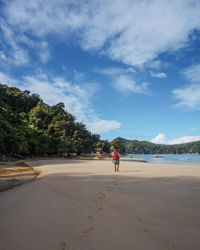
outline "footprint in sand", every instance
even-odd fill
[[[74,233],[76,228],[74,225],[70,225],[69,228],[71,233]]]
[[[88,219],[91,221],[93,221],[93,216],[88,216]]]
[[[149,229],[145,227],[144,230],[144,232],[149,233],[151,231]]]
[[[137,217],[135,218],[139,221],[140,221],[144,220],[140,217]]]
[[[169,241],[170,240],[167,240],[168,246],[174,249],[175,249],[175,244],[174,243]]]
[[[107,186],[106,189],[107,192],[110,192],[111,191],[111,187],[109,186]]]
[[[81,232],[81,236],[80,237],[81,239],[88,238],[90,232],[91,233],[94,229],[95,228],[91,227],[89,228],[88,228],[85,230]]]
[[[102,192],[98,192],[97,194],[99,199],[104,200],[106,197],[106,195]]]
[[[105,209],[102,207],[100,207],[95,210],[99,211]]]
[[[88,228],[80,233],[84,234],[87,234],[93,231],[94,229],[95,228],[91,227],[89,228]]]
[[[63,242],[59,244],[59,248],[57,249],[61,250],[65,250],[66,244],[67,243]]]

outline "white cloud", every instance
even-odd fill
[[[183,137],[177,138],[173,140],[168,141],[168,144],[178,144],[191,142],[200,140],[200,136],[185,136]]]
[[[154,138],[150,141],[153,143],[160,144],[166,144],[166,138],[165,134],[161,133],[159,134]]]
[[[73,76],[76,82],[79,82],[84,80],[85,76],[85,74],[76,70],[73,71]]]
[[[148,87],[149,83],[143,82],[145,83],[137,84],[133,79],[126,75],[121,75],[113,79],[112,86],[118,90],[118,91],[126,93],[131,93],[129,92],[140,94],[148,94],[150,93],[148,89]]]
[[[121,125],[122,124],[116,121],[114,121],[102,120],[98,119],[92,122],[89,122],[87,125],[88,128],[95,133],[98,133],[98,131],[104,132],[104,133],[114,129],[114,130],[120,128]]]
[[[44,38],[46,35],[58,33],[62,35],[65,32],[70,32],[70,30],[75,30],[79,28],[84,26],[85,22],[88,18],[89,13],[88,11],[88,7],[86,3],[74,0],[67,0],[69,1],[61,0],[57,1],[51,0],[37,0],[29,2],[25,0],[16,0],[9,2],[5,0],[4,14],[6,17],[9,24],[18,28],[21,32],[29,31],[36,36]]]
[[[6,47],[7,51],[9,51],[8,55],[6,56],[9,58],[7,58],[9,62],[14,64],[17,65],[26,64],[28,61],[28,55],[27,50],[26,50],[19,46],[16,40],[17,40],[17,36],[13,30],[3,21],[0,20],[0,29],[2,32],[5,44],[9,47]]]
[[[4,73],[0,72],[0,82],[9,86],[19,87],[22,90],[28,89],[33,93],[38,93],[45,102],[51,105],[55,105],[59,102],[63,102],[67,111],[71,113],[76,117],[79,122],[83,122],[94,133],[102,133],[107,132],[114,129],[118,129],[121,125],[119,122],[115,121],[103,120],[99,119],[94,110],[91,108],[92,104],[92,99],[98,89],[98,84],[94,83],[87,83],[81,82],[81,84],[75,84],[68,81],[62,77],[51,77],[47,75],[40,71],[39,74],[35,74],[34,76],[23,76],[21,80],[17,80]]]
[[[191,84],[189,84],[182,88],[174,89],[172,92],[172,94],[174,98],[178,102],[173,106],[176,107],[181,108],[185,108],[189,110],[200,110],[200,64],[198,65],[194,65],[185,69],[185,70],[181,72],[190,83],[191,81]]]
[[[111,67],[107,68],[100,68],[102,69],[98,68],[100,69],[96,68],[95,67],[94,72],[96,72],[104,75],[113,76],[124,73],[125,71],[123,68]]]
[[[91,23],[96,24],[86,28],[86,39],[84,39],[83,47],[86,49],[98,49],[102,47],[106,44],[109,46],[103,51],[113,59],[131,65],[142,66],[145,62],[150,61],[155,58],[162,52],[170,50],[177,50],[180,48],[184,47],[188,40],[188,37],[191,31],[195,28],[199,28],[200,25],[199,14],[200,5],[192,6],[189,1],[162,1],[155,0],[150,2],[146,1],[105,1],[99,1],[103,4],[98,4],[97,13],[92,18]]]
[[[185,108],[189,110],[199,110],[200,108],[200,84],[191,84],[184,87],[185,88],[174,89],[172,92],[174,99],[178,102],[173,106],[176,107],[181,108]]]
[[[127,70],[127,72],[129,72],[137,74],[137,72],[133,67],[129,67]]]
[[[29,52],[28,48],[32,50],[34,49],[36,53],[43,63],[45,63],[49,60],[50,56],[49,50],[48,47],[48,43],[44,41],[34,41],[29,38],[21,32],[17,30],[16,30],[11,26],[10,26],[0,19],[0,30],[2,31],[2,35],[6,50],[7,54],[7,62],[17,65],[21,65],[26,64],[29,62]],[[0,57],[0,58],[5,60],[5,53],[1,50]],[[26,49],[24,48],[27,47]]]
[[[199,83],[200,83],[200,63],[199,65],[195,65],[188,68],[183,71],[184,76],[190,81],[192,82]]]
[[[95,1],[63,0],[58,1],[50,0],[39,0],[31,1],[22,0],[8,1],[4,0],[4,7],[3,11],[4,17],[10,29],[21,35],[27,33],[44,40],[50,35],[56,36],[63,40],[70,39],[70,35],[75,35],[78,39],[80,45],[83,50],[94,51],[108,56],[112,59],[133,66],[141,66],[154,60],[161,53],[171,50],[175,51],[187,45],[189,37],[193,30],[199,30],[200,26],[200,21],[199,17],[200,9],[200,1],[180,0],[169,1],[165,0],[161,1],[157,0],[148,1],[144,0],[139,1],[121,0],[99,0]]]
[[[166,78],[167,77],[166,73],[162,72],[157,72],[157,73],[150,71],[150,75],[153,77],[160,78]]]
[[[0,51],[0,59],[3,60],[7,60],[7,58],[3,51]]]
[[[137,73],[134,68],[130,67],[126,69],[118,67],[111,67],[107,68],[103,68],[99,69],[99,68],[94,69],[95,72],[105,75],[110,76],[112,80],[111,82],[111,86],[121,92],[126,93],[130,93],[145,94],[149,94],[150,92],[148,89],[149,83],[145,82],[141,83],[137,83],[130,74],[131,73],[137,74]]]
[[[156,136],[156,137],[151,140],[152,143],[161,144],[166,144],[170,145],[177,144],[186,143],[200,140],[200,136],[187,136],[176,138],[172,140],[167,141],[166,139],[166,135],[161,133]]]
[[[156,61],[151,61],[146,63],[145,65],[149,68],[154,69],[159,69],[160,68],[162,64],[160,60],[154,60]]]
[[[27,52],[23,49],[19,49],[21,48],[17,49],[14,51],[13,58],[9,61],[15,64],[16,65],[20,65],[28,63],[29,60]]]
[[[2,72],[0,72],[0,83],[2,84],[6,84],[10,86],[17,86],[19,83],[19,81],[10,77],[6,74]]]
[[[107,68],[95,68],[94,71],[95,72],[105,75],[112,76],[120,75],[122,74],[135,73],[133,74],[137,73],[135,69],[131,67],[127,68],[113,67],[109,67]]]
[[[44,41],[36,45],[38,48],[39,52],[39,56],[42,62],[45,63],[49,60],[50,56],[49,49],[48,51],[48,46],[47,42],[44,42]]]

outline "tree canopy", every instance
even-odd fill
[[[29,90],[22,91],[17,88],[9,87],[6,85],[0,84],[0,152],[5,154],[20,155],[36,155],[51,154],[74,153],[78,154],[96,152],[97,150],[103,152],[109,152],[109,145],[108,141],[100,140],[100,136],[97,134],[93,134],[88,130],[84,124],[77,122],[75,117],[65,110],[65,105],[61,102],[55,105],[51,106],[43,102],[39,95],[35,94],[31,94]]]

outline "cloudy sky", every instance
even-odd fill
[[[22,90],[27,89],[34,93],[38,93],[45,102],[52,105],[62,101],[65,105],[66,110],[76,116],[77,120],[83,122],[94,133],[99,133],[103,139],[111,140],[119,136],[129,139],[146,140],[158,143],[172,144],[200,140],[200,0],[86,0],[29,0],[1,0],[0,5],[0,82],[8,85],[17,87]]]

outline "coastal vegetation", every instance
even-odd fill
[[[36,94],[31,94],[29,90],[21,91],[20,89],[1,84],[0,85],[0,153],[14,156],[37,155],[45,155],[43,154],[51,155],[53,154],[60,155],[64,154],[69,155],[72,153],[80,154],[96,152],[96,151],[109,153],[109,142],[105,140],[101,140],[99,134],[92,134],[83,123],[77,122],[75,117],[65,110],[65,105],[61,102],[55,105],[51,106],[47,104]]]
[[[120,153],[129,154],[197,154],[195,153],[200,154],[200,141],[193,142],[180,144],[171,145],[157,144],[152,143],[147,141],[129,140],[122,138],[119,137],[115,139],[109,144],[112,146],[118,148],[118,149]]]
[[[121,154],[184,154],[188,153],[193,154],[197,153],[200,154],[200,141],[174,145],[170,145],[156,144],[146,141],[129,140],[118,137],[109,143],[107,140],[101,140],[100,135],[91,133],[83,123],[77,122],[75,117],[65,110],[65,105],[61,102],[55,105],[51,106],[47,104],[36,94],[32,94],[27,90],[21,91],[20,89],[13,87],[9,87],[6,85],[0,84],[0,154],[15,156],[44,155],[64,155],[68,156],[72,154],[82,155],[99,152],[100,153],[110,153],[110,148],[117,148]]]

